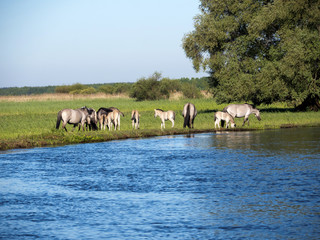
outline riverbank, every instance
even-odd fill
[[[255,128],[240,128],[228,129],[223,128],[219,129],[175,129],[161,130],[157,129],[143,130],[121,131],[116,131],[110,132],[106,131],[82,132],[73,132],[67,133],[61,132],[54,132],[50,134],[46,134],[30,136],[26,137],[22,136],[16,139],[0,140],[0,151],[15,149],[22,149],[40,147],[51,147],[68,145],[73,144],[89,143],[93,143],[109,141],[116,140],[133,139],[154,137],[161,136],[177,135],[190,134],[195,134],[211,132],[229,132],[252,131],[258,131],[276,129],[276,128],[257,129]],[[320,124],[306,125],[302,125],[284,124],[278,128],[291,128],[314,127],[319,127]]]
[[[74,99],[62,99],[49,97],[51,98],[36,98],[26,101],[3,100],[0,109],[0,150],[53,146],[57,146],[82,143],[97,142],[131,138],[143,138],[156,136],[199,133],[216,131],[214,128],[214,112],[222,110],[227,104],[218,105],[213,99],[187,99],[169,100],[137,102],[132,99],[126,98],[100,98],[86,97]],[[61,129],[55,130],[57,111],[66,108],[78,108],[83,106],[91,107],[97,110],[101,107],[118,107],[125,115],[121,120],[121,131],[77,131],[71,132],[72,126],[67,126],[68,133]],[[307,127],[320,126],[320,112],[294,112],[293,109],[281,103],[265,106],[259,106],[262,120],[258,121],[252,114],[250,117],[250,126],[241,127],[243,119],[236,119],[237,128],[228,131],[241,131],[273,129],[291,127]],[[195,120],[194,129],[183,129],[183,118],[181,114],[183,106],[186,102],[190,102],[194,103],[198,111],[198,115]],[[159,108],[166,110],[172,110],[176,112],[175,128],[171,128],[171,122],[166,122],[166,130],[160,130],[160,118],[154,118],[154,109]],[[140,113],[140,130],[132,130],[131,119],[131,109],[137,109]]]

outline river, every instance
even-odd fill
[[[320,239],[320,128],[298,128],[277,130],[238,132],[223,132],[160,137],[144,139],[114,141],[58,147],[7,151],[0,154],[0,239],[193,239]]]

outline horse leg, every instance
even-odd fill
[[[170,120],[172,123],[172,129],[174,126],[174,120]]]
[[[64,128],[66,132],[68,132],[66,126],[67,123],[65,122],[63,122],[62,128]]]
[[[245,116],[244,121],[242,126],[244,126],[246,121],[248,121],[248,127],[249,125],[249,121],[248,116]]]

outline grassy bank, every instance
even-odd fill
[[[180,100],[169,100],[137,102],[132,99],[126,98],[108,98],[83,96],[78,98],[62,99],[58,97],[47,97],[43,98],[37,97],[26,100],[1,99],[0,114],[0,150],[19,148],[25,148],[78,143],[107,141],[115,139],[136,138],[154,136],[178,134],[193,132],[201,132],[214,131],[214,127],[213,116],[215,111],[222,110],[227,104],[220,105],[216,104],[214,100],[210,99]],[[78,108],[84,106],[91,107],[97,110],[101,107],[118,107],[125,115],[121,120],[121,131],[71,132],[66,133],[62,130],[55,130],[56,118],[58,111],[64,108]],[[259,122],[253,115],[249,117],[250,122],[250,126],[241,127],[243,119],[235,119],[238,127],[236,131],[252,129],[271,129],[284,127],[301,126],[320,126],[320,112],[295,112],[284,104],[274,104],[266,106],[260,106],[262,121]],[[195,121],[195,130],[182,129],[183,119],[181,112],[184,104],[189,101],[193,102],[196,106],[199,113]],[[166,130],[160,131],[160,118],[154,118],[153,108],[160,108],[164,110],[173,110],[177,113],[175,127],[171,130],[171,123],[166,121]],[[132,130],[130,116],[132,108],[139,110],[141,117],[140,130]],[[71,130],[73,126],[69,125],[67,128]]]

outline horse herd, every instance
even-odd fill
[[[70,124],[74,125],[73,129],[79,125],[79,131],[82,126],[83,132],[85,129],[85,125],[87,130],[99,130],[97,125],[99,122],[99,129],[106,129],[106,125],[110,131],[114,125],[115,130],[120,130],[120,117],[125,115],[117,108],[113,107],[107,108],[101,107],[97,112],[91,108],[83,107],[78,109],[64,109],[58,112],[56,125],[56,129],[59,129],[61,121],[63,122],[62,126],[67,132],[66,125]],[[220,128],[220,123],[222,120],[226,122],[226,128],[228,128],[230,122],[231,128],[237,127],[233,118],[240,118],[244,117],[243,127],[246,122],[250,123],[248,118],[250,114],[254,114],[260,122],[260,111],[251,105],[246,103],[244,104],[230,104],[221,111],[216,112],[214,116],[215,126],[216,127]],[[184,119],[183,127],[193,128],[194,120],[197,115],[197,111],[195,105],[191,103],[186,103],[183,108],[182,115]],[[161,120],[161,129],[165,127],[165,121],[170,120],[173,128],[176,114],[175,112],[170,110],[166,112],[160,109],[154,109],[154,118],[159,117]],[[132,110],[131,118],[132,122],[132,128],[139,129],[140,115],[137,110]]]

